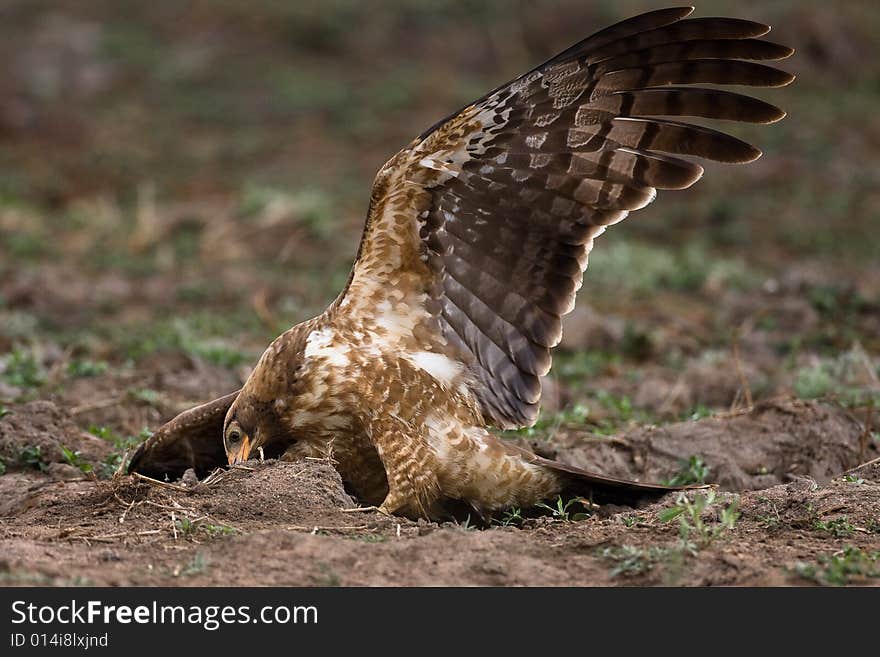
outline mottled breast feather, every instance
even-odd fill
[[[752,161],[761,154],[757,148],[721,132],[667,118],[686,116],[769,124],[785,116],[778,108],[751,97],[700,85],[782,86],[794,80],[788,73],[755,62],[789,57],[791,49],[760,39],[770,28],[750,21],[721,18],[688,19],[691,7],[649,12],[604,29],[441,121],[393,157],[377,176],[362,242],[349,284],[330,312],[352,313],[386,348],[441,353],[465,365],[470,389],[486,421],[504,429],[529,425],[536,419],[541,390],[539,378],[551,368],[551,350],[561,339],[561,317],[572,309],[594,239],[610,226],[653,200],[657,189],[681,189],[691,186],[704,173],[701,166],[680,156],[695,156],[732,164]]]

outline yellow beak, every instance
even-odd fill
[[[242,439],[239,449],[235,452],[229,452],[227,455],[229,464],[231,465],[241,463],[247,460],[251,451],[249,438],[246,434]]]

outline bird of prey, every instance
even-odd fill
[[[497,438],[490,430],[530,426],[538,416],[542,377],[551,367],[551,351],[562,336],[561,318],[572,310],[594,240],[609,226],[653,201],[657,190],[688,188],[700,178],[704,169],[686,156],[743,164],[761,156],[757,148],[722,132],[667,117],[694,117],[762,123],[778,122],[785,112],[759,99],[720,89],[715,85],[784,86],[794,76],[756,61],[785,59],[793,50],[762,39],[770,27],[750,21],[728,18],[688,18],[693,7],[654,10],[603,29],[433,125],[392,157],[376,175],[359,251],[345,289],[321,315],[292,327],[271,343],[240,390],[180,414],[138,448],[129,470],[153,476],[178,475],[192,466],[200,475],[221,464],[241,462],[258,453],[288,459],[329,456],[346,484],[362,502],[405,517],[442,518],[451,505],[464,504],[485,517],[507,507],[527,507],[562,494],[583,495],[597,502],[633,504],[661,496],[669,487],[610,478],[540,457]]]

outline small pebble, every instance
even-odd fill
[[[189,488],[195,487],[199,482],[198,478],[193,468],[188,468],[184,473],[181,479],[181,484]]]

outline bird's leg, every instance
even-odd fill
[[[383,414],[370,422],[370,435],[386,473],[388,492],[378,510],[383,513],[401,515],[413,518],[430,518],[432,509],[439,495],[439,487],[433,462],[433,454],[420,432],[408,422],[393,414]]]

